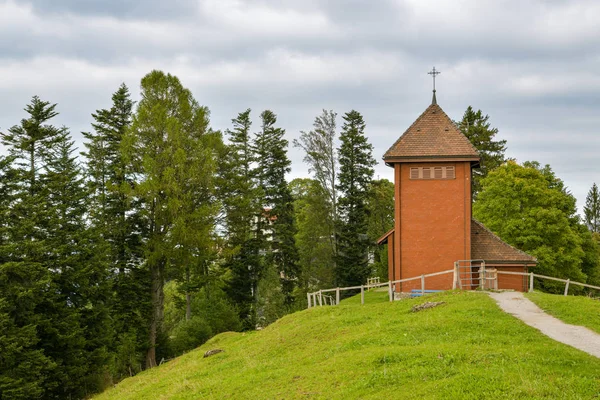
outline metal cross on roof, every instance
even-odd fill
[[[432,75],[433,81],[433,95],[432,104],[437,104],[436,96],[435,81],[436,76],[440,74],[441,72],[436,70],[434,65],[433,70],[427,73],[430,75]]]

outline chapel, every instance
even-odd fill
[[[447,290],[457,286],[463,289],[476,289],[481,282],[479,273],[484,265],[487,271],[527,272],[528,268],[536,264],[536,259],[506,243],[472,217],[472,170],[480,166],[481,159],[477,150],[437,103],[435,85],[432,102],[384,154],[383,159],[386,165],[394,169],[395,193],[395,227],[378,240],[378,244],[387,244],[388,254],[388,279],[392,281],[448,270],[457,265],[460,270],[458,283],[453,282],[454,276],[447,274],[427,279],[427,289]],[[493,288],[525,291],[527,287],[527,276],[496,274]],[[419,287],[419,281],[400,283],[395,286],[395,291],[410,291]]]

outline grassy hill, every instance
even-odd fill
[[[547,313],[569,324],[584,326],[600,334],[600,301],[586,296],[566,296],[542,293],[540,292],[526,293],[525,296],[536,304]]]
[[[367,305],[361,306],[357,298],[348,299],[339,306],[314,308],[286,316],[262,331],[246,333],[227,333],[216,336],[198,349],[156,368],[124,381],[96,398],[101,399],[370,399],[480,399],[484,398],[507,399],[567,399],[598,398],[600,394],[600,360],[577,350],[553,341],[509,315],[502,312],[488,296],[481,293],[451,292],[391,303],[386,301],[387,293],[370,292],[367,296]],[[416,313],[409,312],[412,306],[426,301],[445,301],[445,305]],[[222,353],[203,359],[204,351],[216,348],[224,349]]]

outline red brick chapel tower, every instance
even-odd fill
[[[388,256],[389,280],[397,280],[452,269],[457,260],[485,259],[487,263],[523,272],[527,265],[535,264],[534,258],[508,245],[471,217],[471,170],[479,166],[480,159],[478,151],[460,131],[437,103],[435,85],[435,76],[438,72],[433,68],[434,86],[432,103],[387,151],[383,157],[386,164],[394,169],[395,191],[395,227],[377,242],[388,244]],[[452,288],[453,274],[427,278],[427,289],[446,290]],[[420,287],[419,280],[396,286],[396,290],[406,291]],[[522,291],[522,280],[519,276],[512,286]]]

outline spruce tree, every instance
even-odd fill
[[[337,284],[341,286],[358,285],[363,284],[370,273],[368,262],[368,251],[369,247],[368,232],[368,211],[367,204],[370,185],[374,172],[373,167],[376,163],[372,155],[373,146],[369,143],[364,133],[365,123],[362,116],[359,112],[353,110],[343,115],[344,122],[340,138],[341,144],[338,151],[340,168],[338,189],[340,193],[339,203],[338,238],[338,250],[336,270],[336,276]]]
[[[89,193],[89,211],[92,227],[107,246],[107,261],[110,266],[114,296],[111,302],[111,315],[115,332],[115,338],[110,349],[115,353],[113,370],[116,380],[140,371],[141,355],[146,346],[147,331],[144,316],[149,308],[146,294],[150,290],[140,262],[143,258],[140,233],[144,230],[140,222],[138,200],[127,197],[136,182],[133,172],[125,162],[121,149],[126,131],[131,127],[133,104],[127,86],[123,83],[112,96],[112,104],[110,108],[97,110],[92,116],[94,120],[92,132],[84,132],[86,152],[82,153],[86,159],[87,186]]]
[[[261,257],[259,253],[259,249],[252,230],[260,211],[255,177],[254,162],[256,157],[252,148],[250,108],[232,119],[233,129],[225,131],[229,141],[221,158],[219,178],[219,193],[223,206],[225,231],[227,238],[226,267],[231,271],[231,276],[226,289],[230,298],[237,307],[245,329],[254,329],[256,325],[254,294],[256,290],[258,270],[261,266]]]
[[[257,177],[264,196],[261,203],[264,210],[269,211],[258,216],[259,224],[264,224],[266,229],[271,231],[272,237],[262,242],[268,255],[266,262],[273,266],[281,281],[281,288],[285,298],[285,302],[289,307],[294,301],[292,293],[299,274],[298,267],[298,253],[295,243],[296,226],[294,219],[293,199],[285,175],[290,172],[291,163],[287,156],[288,141],[284,138],[285,130],[275,126],[277,121],[276,116],[272,111],[266,110],[260,115],[262,125],[261,130],[256,136]]]
[[[13,163],[15,182],[13,186],[11,211],[5,232],[8,239],[2,248],[6,284],[23,290],[25,294],[36,298],[21,312],[22,316],[12,316],[16,327],[35,326],[36,338],[29,337],[29,345],[34,345],[48,360],[40,386],[43,398],[82,398],[99,389],[98,382],[107,358],[104,350],[109,340],[107,333],[110,328],[107,317],[106,300],[108,293],[104,278],[105,266],[101,261],[103,250],[93,245],[98,241],[89,237],[85,221],[86,199],[79,168],[73,156],[73,144],[66,128],[56,128],[48,123],[56,114],[56,106],[35,97],[25,109],[30,116],[1,136],[8,149]],[[36,281],[22,280],[22,276],[33,277]]]
[[[600,233],[600,194],[597,186],[594,182],[591,188],[586,197],[586,202],[583,209],[584,213],[584,220],[589,230],[594,233]]]
[[[481,182],[488,174],[491,171],[503,164],[506,160],[504,154],[506,150],[506,140],[493,140],[498,132],[498,128],[493,128],[488,121],[490,116],[483,114],[481,110],[475,111],[470,105],[465,112],[461,121],[456,124],[461,131],[470,141],[480,154],[481,160],[480,167],[473,169],[472,193],[474,200],[481,189]]]

